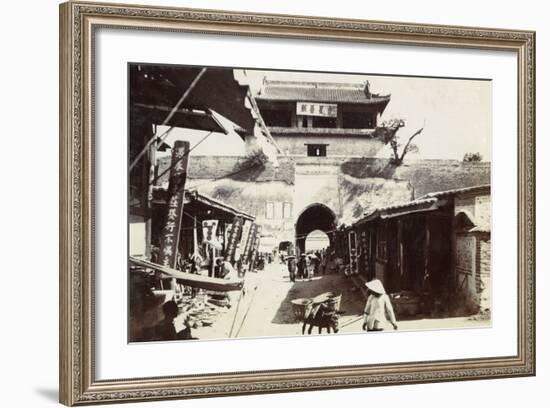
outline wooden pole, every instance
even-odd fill
[[[362,315],[359,316],[354,318],[352,318],[341,324],[339,326],[340,329],[344,327],[348,326],[354,323],[363,319],[365,317]]]
[[[241,302],[244,296],[243,297],[244,291],[244,287],[242,288],[239,294],[239,299],[236,306],[235,313],[233,318],[232,323],[230,330],[228,334],[228,338],[231,338],[233,333],[234,328],[238,314],[240,308]]]
[[[210,275],[211,277],[215,277],[215,249],[213,245],[211,248],[211,268]]]
[[[196,223],[197,225],[196,217],[193,217],[193,256],[195,256],[196,255],[198,251],[197,244],[198,240],[197,235],[197,228]]]
[[[256,286],[255,285],[254,291],[249,302],[249,304],[244,316],[238,329],[236,333],[235,332],[235,337],[238,337],[247,317],[250,310],[258,287]]]

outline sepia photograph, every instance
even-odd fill
[[[236,67],[168,65],[135,62],[128,65],[128,342],[144,342],[351,334],[375,335],[405,331],[457,329],[491,328],[491,207],[492,83],[490,79],[399,76],[368,73],[308,72]]]

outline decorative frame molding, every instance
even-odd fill
[[[60,320],[60,401],[66,405],[166,399],[308,390],[507,377],[530,376],[535,374],[535,32],[527,31],[404,23],[245,13],[222,11],[76,2],[68,2],[60,5]],[[231,373],[160,378],[143,378],[97,381],[94,377],[94,321],[92,312],[94,303],[93,202],[94,193],[93,166],[93,63],[94,29],[105,26],[120,28],[287,38],[324,39],[406,45],[418,45],[512,51],[517,54],[518,68],[518,348],[515,356],[360,366],[328,367],[243,373]]]

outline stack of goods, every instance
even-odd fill
[[[208,298],[207,302],[210,304],[220,307],[225,307],[229,308],[230,307],[230,303],[226,293],[220,292],[209,292],[208,294]]]
[[[218,306],[211,304],[208,298],[208,295],[202,293],[194,297],[190,297],[184,296],[179,303],[180,313],[186,314],[187,325],[192,328],[197,328],[201,326],[211,326],[216,319],[219,313]]]
[[[421,297],[417,293],[409,291],[403,291],[399,292],[390,294],[391,302],[394,308],[396,316],[399,318],[416,316],[422,312],[422,306]]]
[[[298,321],[303,321],[309,314],[312,308],[313,304],[311,299],[304,298],[295,299],[291,300],[293,312],[295,317]]]

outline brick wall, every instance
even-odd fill
[[[294,160],[282,157],[278,159],[278,168],[269,162],[262,166],[251,167],[247,166],[246,157],[230,156],[189,156],[188,179],[209,179],[226,178],[230,180],[253,182],[280,181],[290,184],[294,184]],[[169,172],[165,171],[170,167],[170,157],[159,158],[157,174],[163,176],[157,181],[157,185],[161,185],[168,182],[169,176]]]
[[[458,161],[448,160],[424,160],[420,161],[407,163],[397,168],[394,177],[401,179],[411,180],[412,187],[414,188],[415,198],[417,198],[428,193],[486,184],[490,184],[491,164],[486,162],[480,163],[466,163]]]
[[[456,263],[455,267],[457,288],[462,297],[462,305],[467,312],[477,312],[478,306],[478,296],[476,288],[476,284],[477,242],[476,237],[470,234],[458,235],[456,239],[455,255]]]
[[[484,233],[479,235],[478,239],[479,245],[479,301],[481,310],[491,309],[492,280],[491,267],[491,243],[490,234]]]
[[[475,228],[470,232],[459,232],[456,238],[455,255],[455,269],[458,288],[463,297],[466,308],[471,312],[484,311],[491,308],[491,241],[490,237],[491,221],[491,205],[490,194],[480,194],[466,193],[455,197],[455,215],[465,211],[472,220]]]
[[[307,156],[306,144],[323,144],[327,145],[326,153],[328,157],[335,156],[347,156],[345,157],[362,156],[371,157],[376,155],[385,144],[377,139],[372,139],[365,136],[345,136],[313,135],[303,136],[292,135],[288,136],[276,136],[277,143],[283,152],[292,155]]]
[[[343,173],[352,177],[360,179],[373,177],[380,178],[409,181],[414,191],[414,199],[429,193],[479,185],[490,184],[491,176],[491,163],[487,162],[475,163],[467,163],[456,160],[407,160],[400,166],[396,167],[390,164],[388,160],[375,158],[350,158],[342,161],[341,168]]]
[[[474,215],[479,226],[484,228],[490,231],[491,221],[491,200],[490,195],[484,195],[482,196],[477,196],[475,199],[475,210]]]
[[[190,189],[196,188],[199,192],[229,205],[256,217],[256,221],[262,224],[263,228],[262,232],[264,235],[273,234],[279,237],[281,241],[288,240],[293,240],[294,232],[294,224],[293,219],[266,219],[267,202],[278,202],[282,203],[287,202],[293,203],[294,186],[283,181],[249,182],[227,179],[216,180],[208,179],[192,179],[187,183]],[[294,212],[294,207],[290,210]]]
[[[490,163],[466,163],[450,160],[425,160],[407,163],[397,168],[389,164],[388,160],[367,158],[338,158],[288,157],[280,158],[278,168],[269,163],[262,168],[248,170],[239,174],[215,180],[238,169],[245,158],[220,156],[214,157],[190,157],[189,172],[189,187],[197,186],[200,192],[254,215],[266,225],[267,231],[278,232],[288,238],[292,236],[294,223],[302,210],[311,204],[321,203],[330,207],[338,217],[338,223],[350,224],[377,208],[406,202],[425,193],[490,183]],[[293,218],[289,220],[265,220],[265,206],[267,201],[291,201]],[[488,215],[491,203],[480,203],[480,209],[484,204]]]

